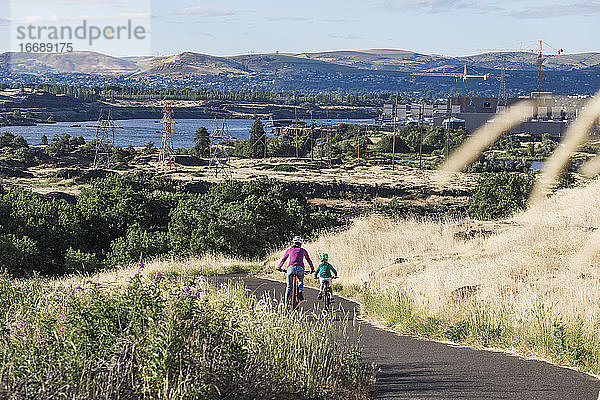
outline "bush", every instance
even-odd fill
[[[460,146],[467,136],[465,129],[447,129],[440,127],[428,127],[424,133],[423,144],[427,149],[445,150],[448,141],[449,147],[449,152]]]
[[[205,127],[201,127],[196,130],[194,138],[195,146],[194,144],[192,155],[195,155],[197,157],[210,157],[210,148],[211,144],[210,139],[210,135],[208,131]]]
[[[95,254],[86,253],[79,250],[74,250],[73,248],[69,248],[66,252],[65,257],[65,273],[72,273],[78,271],[90,273],[96,271],[103,265],[98,259]]]
[[[64,272],[64,256],[68,248],[81,248],[81,228],[78,217],[73,207],[64,201],[51,199],[31,192],[19,189],[14,189],[0,195],[0,234],[13,235],[13,244],[17,241],[26,241],[28,250],[22,256],[29,260],[31,256],[36,255],[34,262],[25,263],[15,271],[15,275],[22,275],[26,271],[36,270],[43,274],[60,274]],[[0,265],[11,262],[10,254],[0,252]],[[38,249],[34,253],[33,249]]]
[[[268,156],[275,156],[288,157],[296,155],[296,138],[292,134],[287,135],[282,135],[275,137],[267,137],[268,147]],[[299,135],[298,140],[298,157],[304,157],[308,155],[310,151],[310,140],[306,140],[306,138]]]
[[[383,153],[392,153],[393,149],[394,135],[390,134],[385,134],[381,139],[376,146],[376,151]],[[411,149],[409,148],[404,140],[401,136],[397,135],[395,137],[395,149],[396,153],[405,153],[410,152]]]
[[[484,220],[488,220],[506,217],[513,213],[526,208],[528,198],[532,188],[534,180],[531,175],[503,172],[499,173],[484,173],[479,180],[473,196],[470,202],[468,211],[471,218]]]
[[[0,268],[3,268],[8,274],[16,276],[22,276],[30,274],[38,264],[40,255],[36,242],[27,236],[19,236],[12,234],[0,236]]]
[[[68,134],[64,133],[65,134],[54,136],[51,143],[46,147],[47,154],[53,157],[67,155],[74,151],[78,146],[86,142],[81,143],[81,139],[75,138],[77,137],[72,137]]]
[[[398,197],[394,196],[387,204],[383,204],[377,201],[373,202],[369,208],[367,212],[374,213],[382,214],[391,217],[396,218],[400,218],[405,217],[409,215],[418,215],[423,213],[423,210],[419,207],[414,205],[407,202],[401,201]]]
[[[127,264],[137,259],[140,253],[150,256],[172,253],[177,256],[203,254],[207,252],[217,252],[249,258],[258,257],[297,234],[307,236],[320,229],[337,226],[340,222],[336,217],[310,204],[303,194],[286,189],[282,184],[272,180],[261,180],[244,183],[230,182],[211,187],[206,194],[175,194],[174,183],[167,180],[113,174],[101,179],[94,180],[82,190],[74,205],[19,189],[0,192],[0,250],[0,268],[5,267],[14,276],[27,276],[35,269],[44,275],[58,275],[81,270],[92,271],[104,265]]]
[[[104,179],[93,180],[89,187],[84,188],[77,200],[76,208],[81,218],[82,223],[86,228],[84,241],[90,246],[91,252],[102,253],[109,250],[111,242],[116,238],[125,236],[131,226],[137,226],[143,231],[152,231],[165,230],[169,222],[169,214],[171,210],[177,203],[177,197],[168,191],[173,190],[168,183],[158,180],[126,175],[111,174]]]
[[[175,253],[179,255],[204,253],[208,251],[249,258],[263,256],[269,249],[280,245],[294,235],[307,235],[319,229],[339,224],[337,219],[328,214],[321,212],[307,201],[306,197],[288,190],[275,180],[263,179],[246,183],[230,182],[212,187],[207,194],[182,200],[172,212],[169,229]]]
[[[142,153],[146,155],[150,155],[155,153],[156,151],[156,149],[154,144],[152,141],[147,141],[143,147],[142,152]]]
[[[29,147],[22,147],[15,150],[11,158],[17,161],[22,163],[28,167],[38,165],[39,161],[35,156]]]
[[[4,130],[0,135],[0,148],[7,147],[13,150],[24,148],[29,148],[27,141],[20,135],[16,135]]]
[[[152,257],[170,252],[170,244],[167,233],[159,231],[155,232],[150,232],[142,230],[139,226],[133,226],[128,230],[126,235],[118,238],[113,241],[110,246],[110,250],[107,256],[106,264],[110,267],[119,265],[126,266],[136,260],[141,253],[145,257]]]

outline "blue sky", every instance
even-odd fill
[[[600,50],[596,40],[600,35],[600,0],[547,1],[531,0],[361,0],[250,1],[244,0],[204,1],[178,0],[164,1],[126,0],[0,0],[0,30],[3,34],[2,51],[11,48],[8,38],[15,33],[14,28],[23,23],[73,24],[85,17],[97,25],[118,24],[128,19],[146,27],[149,33],[143,44],[124,41],[96,42],[90,49],[115,55],[170,54],[191,51],[215,55],[230,55],[251,53],[316,51],[346,49],[389,48],[412,50],[425,53],[455,56],[478,53],[480,49],[531,47],[541,38],[553,48],[563,48],[567,54]]]

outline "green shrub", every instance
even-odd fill
[[[19,236],[12,234],[0,235],[0,268],[2,268],[11,275],[16,276],[22,276],[30,274],[39,264],[40,254],[36,242],[27,236]]]
[[[192,148],[193,152],[191,153],[197,157],[206,157],[210,156],[210,148],[211,144],[210,139],[210,135],[208,131],[205,127],[201,127],[196,130],[194,138],[195,146]]]
[[[110,245],[110,250],[107,256],[106,264],[109,266],[115,266],[119,265],[124,266],[128,265],[137,260],[141,253],[146,258],[168,253],[170,250],[170,245],[167,233],[159,231],[153,232],[144,231],[138,226],[133,226],[127,232],[125,236],[116,238]]]
[[[373,202],[368,209],[367,212],[372,213],[376,213],[385,215],[396,218],[401,217],[405,217],[409,215],[418,215],[423,213],[423,210],[419,207],[407,202],[400,200],[398,197],[394,196],[388,203],[384,204],[377,201]]]
[[[78,271],[90,273],[95,271],[99,269],[102,265],[95,254],[86,253],[79,250],[75,250],[72,248],[68,248],[65,254],[65,267],[64,269],[66,273],[70,273]]]
[[[0,133],[0,148],[7,147],[11,149],[11,150],[15,150],[21,148],[29,148],[27,141],[20,135],[16,135],[7,131],[3,131],[5,132]]]
[[[307,235],[319,229],[335,226],[339,223],[333,216],[319,211],[316,207],[310,204],[304,196],[286,189],[281,183],[267,178],[245,183],[229,182],[214,186],[204,195],[183,199],[172,212],[169,227],[174,252],[179,255],[204,253],[208,251],[250,258],[265,255],[269,249],[280,245],[294,235]]]
[[[160,230],[165,230],[169,222],[169,214],[171,210],[177,203],[177,196],[168,192],[173,190],[168,183],[159,180],[133,176],[112,174],[103,179],[94,180],[89,187],[85,187],[78,197],[76,207],[85,230],[84,240],[90,247],[91,252],[100,253],[108,251],[111,243],[115,238],[125,236],[130,227],[137,225],[141,230],[150,232]]]
[[[102,179],[94,179],[89,186],[83,188],[74,205],[19,189],[0,192],[0,245],[5,251],[0,253],[0,265],[16,276],[26,276],[35,269],[43,275],[59,275],[67,272],[96,270],[102,265],[126,265],[136,260],[141,252],[147,257],[171,253],[176,256],[199,255],[209,252],[218,252],[248,258],[258,257],[287,241],[294,235],[308,236],[321,229],[338,226],[341,222],[337,217],[310,204],[305,195],[286,189],[284,185],[272,180],[260,180],[243,183],[231,182],[213,186],[206,194],[177,194],[171,181],[137,176],[112,174]]]
[[[52,139],[51,143],[47,146],[45,150],[47,154],[53,157],[67,155],[74,151],[80,144],[78,138],[72,137],[68,134],[65,133],[61,135],[55,135]]]
[[[64,256],[68,248],[81,248],[82,242],[81,228],[77,214],[72,206],[64,201],[51,199],[22,189],[13,189],[0,194],[0,234],[14,235],[14,240],[26,240],[29,244],[31,240],[36,246],[28,245],[27,248],[37,248],[39,257],[32,263],[23,266],[30,271],[36,270],[43,274],[60,274],[64,272]],[[0,252],[0,265],[6,262],[7,255]]]
[[[29,147],[20,147],[15,150],[11,157],[13,159],[22,163],[28,167],[38,165],[39,161],[35,156]]]
[[[488,220],[506,217],[513,213],[526,208],[528,198],[534,182],[533,177],[529,175],[514,173],[502,172],[500,173],[484,173],[480,178],[474,193],[469,204],[468,212],[471,218],[484,220]]]
[[[385,134],[381,139],[376,146],[376,151],[383,153],[392,153],[393,149],[394,135],[390,134]],[[395,138],[396,143],[395,148],[396,153],[406,153],[411,151],[404,140],[400,135],[396,135]]]

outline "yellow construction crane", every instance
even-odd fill
[[[410,74],[420,76],[443,77],[453,77],[457,79],[462,79],[463,93],[463,97],[466,97],[467,87],[467,79],[474,78],[481,78],[485,80],[489,77],[489,74],[481,75],[469,75],[467,72],[467,67],[465,64],[463,73],[455,73],[433,72],[417,72]]]
[[[543,50],[543,41],[539,39],[539,47],[531,49],[522,48],[518,49],[483,49],[484,51],[495,52],[522,52],[534,54],[537,54],[537,73],[538,71],[537,80],[537,91],[540,92],[541,90],[542,63],[542,58],[544,54],[552,54],[561,55],[564,51],[563,49],[553,50]]]

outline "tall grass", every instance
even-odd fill
[[[15,399],[46,398],[81,399],[123,399],[150,398],[154,399],[287,398],[335,398],[366,399],[372,382],[372,375],[363,365],[357,343],[350,340],[342,325],[328,319],[315,320],[295,312],[288,312],[268,299],[249,298],[241,287],[227,286],[217,289],[202,278],[155,273],[148,278],[136,273],[125,283],[117,285],[95,282],[66,288],[43,279],[13,280],[0,276],[0,384],[0,397]]]
[[[357,220],[348,230],[323,236],[305,246],[312,256],[326,251],[340,276],[337,288],[362,300],[367,313],[402,332],[481,346],[501,347],[522,354],[539,356],[599,373],[600,337],[600,208],[591,205],[600,204],[600,181],[594,181],[586,187],[562,190],[527,210],[503,221],[487,222],[448,219],[443,221],[412,219],[394,220],[376,216]]]

